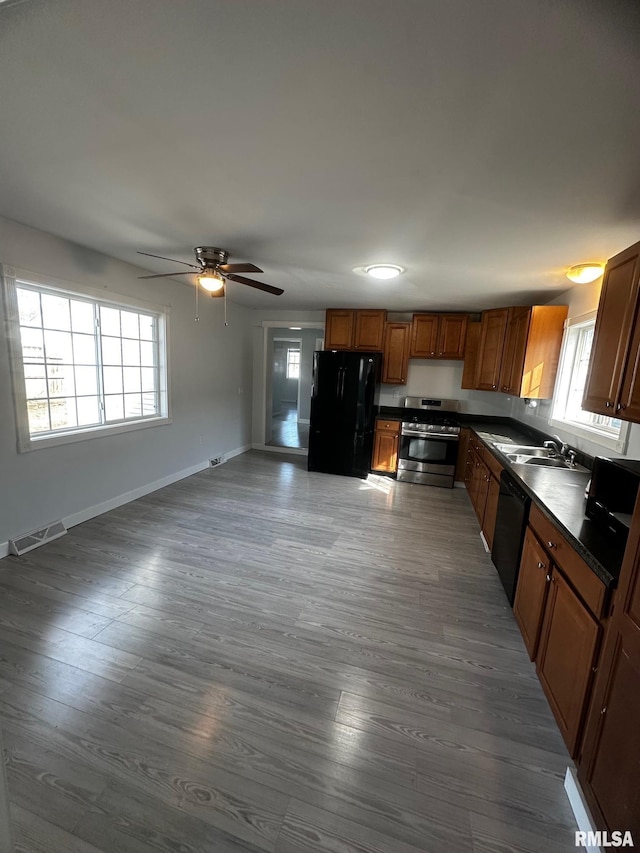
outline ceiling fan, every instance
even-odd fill
[[[274,295],[281,295],[284,291],[280,289],[238,274],[248,272],[262,274],[263,270],[251,263],[228,264],[229,252],[223,249],[205,246],[194,248],[197,265],[145,252],[138,252],[138,254],[179,263],[192,269],[168,273],[140,276],[139,279],[149,279],[182,275],[196,274],[198,283],[213,296],[223,296],[225,290],[224,285],[227,280],[246,285]]]

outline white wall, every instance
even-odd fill
[[[59,518],[65,518],[186,469],[205,466],[209,458],[234,451],[250,444],[252,385],[251,310],[230,304],[230,327],[224,327],[222,300],[200,299],[200,323],[194,323],[194,289],[173,279],[138,281],[141,269],[0,217],[0,262],[74,284],[170,306],[170,367],[172,424],[18,454],[17,448],[4,316],[0,325],[0,543]]]

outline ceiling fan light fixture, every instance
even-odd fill
[[[366,267],[365,270],[366,274],[374,278],[381,280],[387,280],[395,278],[404,272],[404,268],[398,265],[392,264],[374,264]]]
[[[216,293],[224,288],[224,279],[217,273],[213,271],[205,271],[205,272],[197,276],[198,284],[201,286],[207,291],[211,293]]]
[[[572,266],[567,270],[566,275],[568,279],[575,283],[582,284],[590,283],[594,281],[602,275],[604,271],[604,264],[597,262],[589,262]]]

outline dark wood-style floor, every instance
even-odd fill
[[[575,827],[561,782],[568,758],[490,560],[483,551],[466,492],[307,473],[305,459],[253,451],[74,528],[65,537],[27,555],[0,561],[0,707],[17,850],[41,853],[219,853],[269,851],[280,853],[442,853],[569,852]]]

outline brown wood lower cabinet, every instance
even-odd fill
[[[554,566],[550,575],[550,583],[538,653],[536,660],[537,673],[571,756],[576,754],[599,645],[601,626],[586,608],[558,569]]]
[[[378,419],[376,423],[372,462],[371,467],[373,471],[384,473],[397,473],[399,445],[401,422],[394,420]]]
[[[537,652],[547,594],[550,563],[548,556],[531,529],[527,528],[525,535],[514,605],[514,614],[519,626],[531,661],[535,660]]]
[[[479,439],[473,435],[469,439],[466,461],[464,480],[470,499],[489,549],[492,547],[500,485],[499,479],[502,466],[490,453]]]

